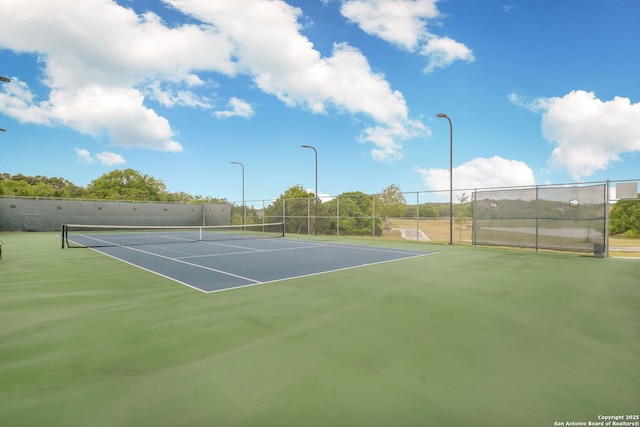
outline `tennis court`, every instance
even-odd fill
[[[282,223],[264,225],[195,227],[135,227],[83,226],[64,225],[63,230],[63,245],[92,248],[96,251],[206,293],[320,274],[433,254],[423,251],[285,239]]]
[[[0,233],[3,242],[0,275],[0,426],[133,426],[502,426],[547,427],[570,422],[598,422],[601,415],[637,415],[640,391],[640,262],[633,260],[406,242],[304,236],[257,240],[251,250],[259,253],[262,244],[300,244],[299,249],[279,251],[290,262],[279,265],[292,269],[317,249],[331,251],[344,246],[362,247],[356,252],[363,257],[367,249],[398,252],[439,253],[300,277],[264,286],[249,286],[207,295],[97,251],[134,252],[145,245],[60,250],[60,232]],[[249,240],[217,241],[221,245],[245,245]],[[154,244],[154,250],[168,251],[178,244]],[[203,242],[184,244],[185,248],[213,246]],[[163,263],[176,262],[153,255]]]

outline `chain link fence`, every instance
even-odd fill
[[[488,245],[588,252],[606,256],[610,246],[617,256],[631,255],[640,256],[640,236],[623,232],[627,229],[640,229],[639,200],[636,180],[519,187],[427,191],[401,192],[390,198],[381,193],[375,195],[353,192],[333,197],[277,198],[226,204],[184,204],[66,199],[0,197],[0,231],[56,231],[62,223],[75,223],[151,225],[191,225],[260,224],[284,222],[286,234],[338,236],[423,242]],[[611,244],[609,230],[617,235]],[[626,210],[612,208],[617,203]]]
[[[232,203],[232,222],[252,224],[279,222],[285,223],[285,233],[290,234],[334,236],[343,236],[423,242],[488,245],[582,252],[592,252],[598,256],[605,255],[608,247],[609,210],[619,200],[615,195],[616,184],[622,188],[633,181],[623,181],[498,188],[440,190],[400,193],[401,208],[394,205],[392,209],[380,194],[348,193],[333,197],[280,198],[248,201],[244,204],[236,202]],[[632,242],[628,246],[632,252],[640,243]],[[627,188],[627,196],[634,191]]]
[[[423,242],[428,241],[445,242],[449,240],[450,222],[457,242],[471,243],[471,224],[470,195],[458,196],[458,202],[453,206],[454,216],[451,222],[449,216],[449,203],[433,201],[447,196],[448,192],[432,192],[421,192],[401,193],[404,201],[400,210],[397,205],[392,214],[386,214],[389,209],[378,195],[352,194],[321,198],[317,200],[313,197],[299,198],[281,198],[269,200],[251,200],[246,202],[246,206],[236,202],[232,202],[232,223],[237,224],[254,224],[274,222],[284,222],[285,232],[290,234],[363,237],[386,239],[399,239]],[[318,214],[316,217],[316,201],[318,205]]]

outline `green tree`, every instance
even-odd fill
[[[194,199],[190,194],[183,192],[177,192],[175,193],[167,193],[162,196],[162,201],[177,203],[192,203]]]
[[[372,235],[373,231],[376,235],[380,235],[382,230],[382,220],[380,217],[373,219],[373,204],[371,196],[359,191],[342,193],[336,198],[330,201],[323,203],[323,214],[325,217],[320,228],[319,233],[334,235],[338,232],[341,235]]]
[[[307,234],[309,231],[309,219],[315,213],[314,208],[314,193],[306,190],[300,184],[289,188],[269,205],[265,209],[265,219],[269,222],[285,221],[285,232],[292,233]],[[313,221],[311,225],[313,228]]]
[[[52,178],[42,177],[44,178],[42,182],[53,189],[55,197],[72,198],[78,198],[86,196],[87,190],[84,188],[76,185],[70,181],[63,178],[54,177]]]
[[[29,183],[25,181],[7,180],[2,180],[0,183],[0,195],[9,196],[34,196],[34,191],[33,187]]]
[[[77,197],[83,197],[86,192],[84,189],[63,178],[49,178],[45,176],[26,176],[22,174],[18,174],[13,176],[7,173],[0,174],[0,194],[18,196],[47,197],[62,197],[66,198]]]
[[[407,203],[405,198],[399,187],[393,183],[374,197],[376,197],[375,202],[376,216],[385,217],[401,217],[406,214]]]
[[[161,181],[129,168],[124,170],[115,170],[105,174],[93,181],[88,186],[88,197],[98,199],[131,200],[162,201],[167,195],[166,185]]]
[[[640,237],[640,200],[622,200],[615,203],[610,212],[609,220],[610,234],[623,234],[629,237]]]
[[[421,204],[419,207],[419,216],[422,218],[437,218],[438,216],[438,211],[433,205],[424,203],[426,204]]]
[[[208,196],[206,197],[199,195],[192,196],[186,193],[169,193],[172,194],[176,194],[183,200],[178,200],[194,204],[214,203],[229,204],[228,200],[224,198],[216,198]]]

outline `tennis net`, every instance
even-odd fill
[[[268,223],[266,224],[232,225],[214,226],[134,226],[67,224],[62,225],[62,248],[85,247],[99,247],[149,245],[194,242],[221,241],[243,239],[273,238],[284,237],[284,223]]]

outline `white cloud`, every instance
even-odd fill
[[[376,123],[375,127],[387,129],[389,135],[408,135],[420,128],[408,116],[408,110],[403,94],[393,90],[382,74],[373,72],[365,56],[357,49],[345,43],[336,43],[330,57],[323,57],[306,37],[300,34],[301,27],[298,21],[302,11],[282,1],[246,0],[242,2],[231,2],[223,0],[164,0],[183,12],[214,26],[234,42],[238,71],[252,76],[257,87],[266,93],[274,95],[288,106],[305,108],[315,113],[324,113],[332,107],[343,113],[366,116]],[[386,141],[379,145],[379,138],[366,138],[367,130],[362,140],[376,145],[371,154],[377,158],[393,159],[402,156],[402,145],[399,139],[390,144]]]
[[[453,189],[477,189],[481,188],[515,186],[533,185],[536,183],[533,171],[523,161],[505,159],[498,156],[488,158],[476,158],[453,169]],[[421,174],[425,185],[428,189],[436,191],[449,189],[450,182],[448,169],[426,169],[416,168],[417,172]]]
[[[415,121],[409,121],[403,125],[395,127],[387,127],[379,126],[366,128],[359,138],[361,142],[372,142],[377,148],[371,149],[371,154],[374,160],[386,162],[402,159],[403,155],[400,142],[422,135],[428,137],[432,133],[419,122]]]
[[[384,40],[409,50],[415,49],[419,41],[426,36],[426,20],[438,18],[439,14],[436,5],[436,0],[347,0],[342,3],[341,12],[345,17],[359,25],[363,31],[376,36]]]
[[[103,165],[108,166],[112,166],[124,164],[126,163],[125,159],[120,155],[112,152],[105,151],[98,153],[94,156],[86,149],[75,148],[76,155],[78,162],[82,163],[93,164],[96,159]]]
[[[322,202],[327,202],[333,200],[334,197],[330,195],[319,191],[318,193],[318,197],[321,201]],[[305,188],[305,192],[306,191],[310,193],[315,194],[315,189],[311,188]]]
[[[118,154],[110,152],[104,151],[95,155],[95,156],[103,165],[108,166],[112,166],[119,165],[127,163],[122,156]]]
[[[201,73],[216,73],[231,77],[241,74],[250,76],[258,89],[275,96],[287,105],[307,109],[314,113],[324,113],[331,107],[344,114],[363,116],[374,122],[365,129],[365,135],[372,128],[386,129],[387,136],[395,138],[393,143],[376,138],[362,138],[374,145],[373,156],[390,160],[402,156],[402,139],[422,129],[410,119],[404,96],[393,89],[382,74],[373,72],[365,56],[357,49],[346,44],[336,44],[332,56],[324,57],[300,31],[302,10],[279,0],[163,0],[177,12],[195,18],[199,24],[168,25],[150,11],[141,15],[111,0],[22,0],[5,2],[0,19],[0,44],[3,48],[37,55],[42,65],[43,83],[50,91],[39,99],[25,84],[13,95],[5,89],[0,98],[0,109],[24,122],[43,124],[61,124],[94,137],[107,135],[113,145],[168,151],[182,151],[182,145],[173,139],[175,134],[168,120],[160,115],[147,101],[152,100],[165,107],[212,108],[212,100],[197,91],[207,87]],[[424,35],[424,20],[436,14],[433,0],[401,1],[397,19],[383,34],[399,44],[409,46]],[[249,117],[253,111],[238,100],[227,113]],[[409,38],[399,39],[404,23],[411,25]],[[384,7],[380,18],[394,11]]]
[[[76,155],[78,162],[83,163],[91,164],[95,161],[94,160],[89,151],[85,149],[83,149],[75,148]]]
[[[231,43],[211,27],[188,25],[169,28],[153,13],[140,15],[111,1],[83,0],[61,0],[54,2],[39,0],[22,0],[3,4],[3,12],[0,16],[0,42],[3,47],[19,52],[25,52],[37,54],[43,67],[43,82],[50,90],[48,99],[39,102],[24,84],[23,92],[15,94],[9,99],[0,100],[1,107],[12,105],[8,113],[22,121],[40,124],[61,123],[83,133],[96,136],[105,133],[110,136],[114,145],[173,151],[181,151],[181,145],[172,139],[173,134],[168,121],[144,105],[144,92],[165,105],[192,106],[202,108],[206,103],[186,90],[161,96],[157,81],[184,83],[190,88],[200,80],[188,70],[204,69],[233,74],[235,67],[231,59]],[[106,111],[106,116],[98,117]]]
[[[441,16],[436,6],[437,0],[343,0],[341,12],[346,18],[355,23],[365,32],[388,42],[410,52],[415,52],[427,58],[427,65],[424,69],[424,73],[430,73],[439,68],[446,68],[456,61],[460,60],[470,62],[475,60],[472,50],[465,45],[448,37],[441,37],[430,32],[427,27],[428,23],[436,20]]]
[[[471,50],[465,45],[447,37],[441,38],[431,38],[422,50],[421,53],[429,58],[429,62],[423,71],[428,74],[438,68],[445,68],[449,66],[454,62],[460,60],[467,62],[473,62],[475,58]]]
[[[195,94],[193,91],[184,89],[183,87],[194,87],[195,80],[188,76],[184,83],[177,83],[155,80],[148,83],[144,88],[144,95],[154,100],[162,105],[170,108],[176,106],[195,108],[206,110],[211,108],[211,102],[208,98]]]
[[[512,103],[517,106],[527,109],[533,112],[540,113],[544,112],[546,105],[546,100],[543,98],[534,98],[534,99],[521,95],[517,92],[513,92],[507,95],[507,99]]]
[[[22,122],[33,123],[41,125],[50,125],[52,122],[49,110],[51,107],[48,102],[43,102],[37,103],[34,95],[30,90],[27,84],[14,77],[11,84],[1,87],[5,91],[0,93],[0,109],[6,114]]]
[[[52,91],[50,101],[51,105],[50,112],[51,117],[83,133],[97,137],[104,133],[108,134],[114,144],[124,147],[138,147],[171,152],[181,151],[183,146],[172,140],[173,133],[166,119],[157,115],[154,110],[146,108],[143,104],[144,99],[141,93],[135,89],[117,88],[107,88],[100,86],[94,86],[72,91]]]
[[[234,97],[232,97],[229,102],[230,110],[218,111],[214,113],[217,118],[223,119],[236,116],[248,119],[254,115],[254,111],[249,103],[241,99]]]
[[[555,145],[548,163],[553,167],[567,170],[575,180],[592,175],[595,171],[608,169],[613,162],[620,161],[620,154],[640,151],[640,103],[633,104],[628,98],[616,97],[609,101],[603,101],[597,98],[595,93],[581,90],[575,90],[562,97],[540,98],[527,100],[516,94],[510,94],[509,99],[515,104],[542,114],[541,128],[544,138]]]

